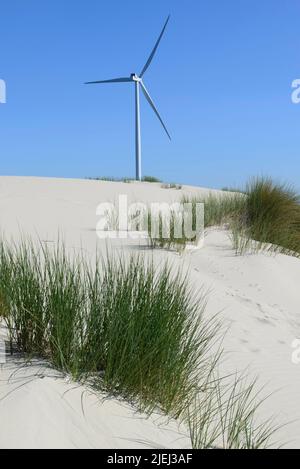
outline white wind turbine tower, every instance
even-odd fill
[[[133,73],[128,77],[124,77],[106,80],[96,81],[84,83],[87,84],[116,83],[129,82],[135,82],[135,126],[136,158],[136,180],[141,180],[141,141],[140,118],[140,86],[145,97],[155,113],[162,125],[170,140],[171,138],[169,133],[163,121],[156,108],[154,103],[147,90],[143,82],[143,77],[146,71],[150,65],[152,61],[161,40],[164,33],[171,15],[169,15],[160,34],[152,51],[145,65],[140,74]]]

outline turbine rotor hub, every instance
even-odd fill
[[[136,73],[132,73],[131,75],[131,79],[136,82],[141,82],[141,79]]]

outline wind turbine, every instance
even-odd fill
[[[141,180],[141,141],[140,118],[140,87],[142,90],[143,94],[161,123],[164,129],[170,140],[171,138],[169,133],[152,99],[147,90],[143,81],[143,77],[146,71],[150,65],[153,59],[158,47],[166,28],[170,18],[170,15],[169,15],[158,38],[152,51],[140,74],[133,73],[128,77],[124,77],[106,80],[87,82],[85,84],[117,83],[130,82],[135,82],[135,136],[136,158],[136,180]]]

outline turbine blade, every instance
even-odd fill
[[[91,84],[108,83],[127,82],[129,82],[133,80],[129,77],[122,77],[120,78],[113,79],[107,80],[97,81],[87,82],[84,84]]]
[[[170,14],[167,19],[155,45],[144,67],[140,75],[140,77],[142,77],[148,68],[151,63],[154,56],[158,47],[165,30],[170,18]]]
[[[142,88],[142,90],[148,102],[157,116],[162,125],[170,140],[171,140],[171,137],[165,125],[156,108],[153,101],[148,92],[145,86],[141,80],[140,84]]]

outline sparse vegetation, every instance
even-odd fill
[[[264,251],[279,252],[299,257],[300,253],[300,197],[293,188],[285,184],[277,184],[269,178],[257,178],[251,180],[246,186],[245,190],[223,188],[224,195],[211,193],[207,196],[182,197],[181,204],[191,203],[193,207],[193,230],[196,226],[196,206],[199,202],[204,204],[204,226],[206,227],[226,225],[230,229],[232,243],[237,254],[242,254],[246,252],[257,252]],[[197,233],[191,238],[185,236],[182,222],[182,237],[175,234],[175,226],[182,214],[172,209],[170,216],[170,234],[165,236],[162,228],[165,221],[164,217],[161,213],[155,221],[148,216],[148,230],[150,241],[152,247],[171,248],[182,251],[188,243],[194,243],[199,238]],[[155,223],[160,226],[154,237],[152,231],[151,224]],[[179,189],[182,187],[175,184],[165,184],[161,187]],[[150,182],[158,182],[157,178],[145,176],[144,180]]]
[[[173,209],[171,209],[169,214],[160,213],[157,215],[148,215],[148,232],[151,248],[159,248],[174,249],[179,252],[184,250],[188,243],[192,243],[196,241],[196,235],[189,237],[184,233],[184,223],[182,213]],[[177,232],[177,228],[181,229],[180,235]],[[155,230],[153,227],[155,224]]]
[[[226,225],[230,229],[232,242],[237,254],[242,254],[248,251],[255,252],[265,250],[284,253],[300,257],[300,197],[290,186],[283,184],[277,184],[268,178],[258,178],[250,181],[243,192],[228,193],[223,195],[213,194],[203,197],[183,197],[182,203],[191,203],[193,207],[193,226],[195,226],[195,208],[197,203],[204,203],[204,226],[206,227]],[[153,245],[162,246],[167,246],[167,242],[160,235]],[[172,243],[181,246],[186,244],[184,239],[172,239]],[[176,214],[173,214],[173,219],[176,220]]]
[[[142,181],[144,182],[155,183],[159,183],[163,182],[158,178],[153,176],[149,176],[145,175],[147,176],[142,177]]]
[[[204,224],[205,228],[213,226],[219,226],[230,223],[238,217],[244,212],[245,202],[245,198],[240,194],[230,194],[222,195],[210,193],[208,196],[198,197],[183,197],[182,202],[185,203],[191,203],[193,207],[193,219],[195,218],[196,212],[196,203],[204,203]]]
[[[221,190],[225,192],[240,193],[245,193],[245,191],[235,187],[223,187]]]
[[[163,183],[161,187],[165,189],[173,189],[180,190],[182,189],[182,185],[181,184],[171,183],[165,183],[164,185]]]
[[[214,381],[214,385],[204,393],[199,393],[195,396],[194,405],[189,407],[187,422],[190,433],[191,442],[194,449],[208,449],[212,448],[227,449],[254,449],[267,448],[271,438],[279,428],[274,424],[273,419],[258,422],[257,418],[258,410],[263,402],[256,390],[256,379],[247,384],[245,377],[237,376],[230,376],[222,379],[218,378]]]
[[[129,183],[134,181],[135,180],[134,178],[126,177],[119,178],[115,177],[106,176],[102,176],[100,177],[89,177],[86,179],[93,180],[101,181],[114,182],[120,182]]]
[[[105,176],[101,176],[99,177],[89,177],[86,179],[95,180],[113,182],[130,182],[135,181],[135,178],[129,177],[123,177],[117,178],[119,177]],[[146,175],[142,177],[142,182],[157,183],[162,183],[162,180],[154,176]],[[160,186],[163,188],[175,189],[179,190],[183,187],[181,186],[183,185],[172,182],[173,183],[164,183]]]
[[[122,182],[129,183],[135,181],[135,178],[129,177],[123,177],[117,178],[119,177],[105,176],[101,176],[99,177],[90,177],[87,179],[94,180],[102,181],[115,182]],[[156,183],[160,183],[162,182],[159,178],[152,176],[148,176],[146,175],[142,177],[142,182]]]

